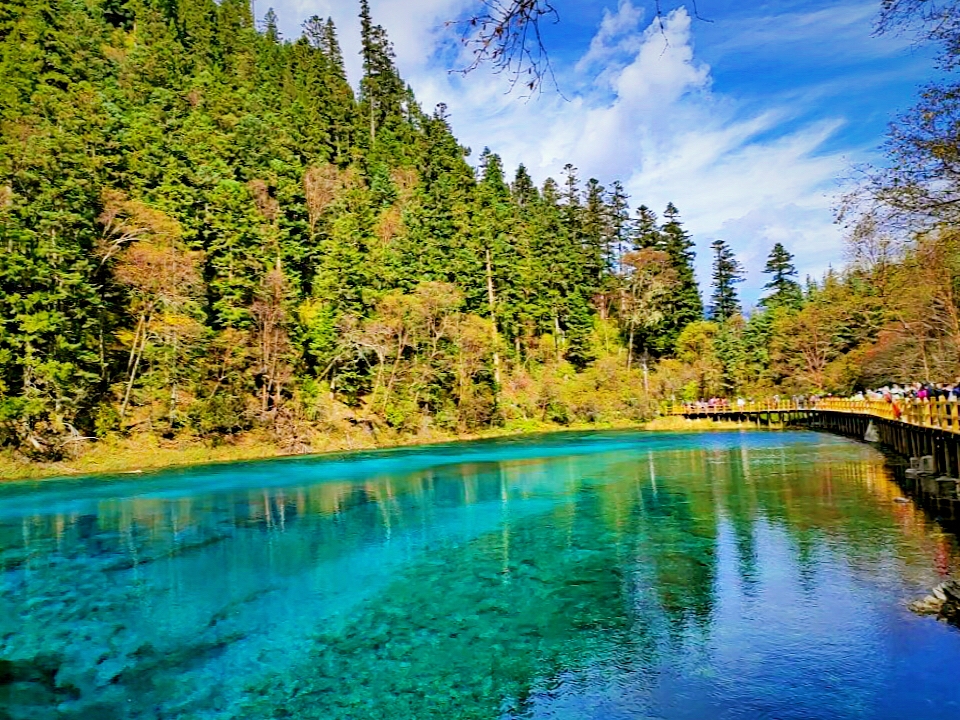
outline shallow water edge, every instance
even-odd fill
[[[336,434],[327,436],[308,453],[293,453],[255,433],[242,434],[235,442],[218,445],[195,439],[164,442],[153,436],[137,436],[127,439],[114,439],[101,442],[75,459],[55,462],[36,462],[16,456],[10,452],[0,452],[0,482],[59,479],[90,475],[119,475],[176,468],[189,468],[213,464],[297,457],[315,457],[346,452],[406,447],[415,447],[507,437],[522,437],[556,433],[614,430],[681,431],[725,430],[741,427],[739,423],[671,418],[660,418],[646,423],[577,423],[566,425],[536,422],[491,429],[480,433],[460,434],[433,432],[419,435],[382,433],[376,438],[367,431],[359,431],[352,435]],[[754,429],[748,425],[742,425],[743,429]]]

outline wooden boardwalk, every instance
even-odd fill
[[[920,428],[934,429],[960,434],[960,402],[941,400],[901,400],[895,404],[882,401],[862,401],[843,399],[824,399],[813,402],[774,401],[748,402],[741,406],[734,402],[712,407],[704,403],[675,404],[667,406],[666,414],[690,417],[708,417],[720,419],[735,419],[754,420],[759,417],[770,418],[806,417],[814,414],[831,413],[842,413],[900,423]]]

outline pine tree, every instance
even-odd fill
[[[325,23],[319,16],[313,15],[303,22],[303,33],[312,47],[323,52],[326,56],[325,37]]]
[[[344,59],[337,35],[336,28],[332,18],[328,17],[323,29],[323,43],[321,47],[329,59],[334,73],[337,78],[346,82],[346,75],[344,65]]]
[[[637,215],[631,236],[632,250],[651,249],[662,249],[664,238],[658,223],[657,215],[645,205],[641,205],[637,210]]]
[[[514,199],[517,204],[522,207],[526,207],[535,202],[538,196],[537,189],[525,166],[521,163],[517,169],[515,177],[511,187],[511,191]]]
[[[263,21],[264,27],[264,36],[268,41],[268,42],[276,44],[280,42],[280,35],[278,27],[278,17],[271,6],[266,14]]]
[[[620,181],[614,181],[609,196],[608,204],[609,228],[606,254],[607,267],[616,268],[619,274],[623,275],[622,256],[626,250],[629,233],[630,216],[629,211],[629,197],[626,193]]]
[[[677,278],[676,290],[662,326],[657,329],[657,337],[648,342],[652,352],[663,354],[672,351],[677,338],[687,324],[703,319],[703,305],[694,269],[695,245],[689,234],[684,230],[676,207],[670,202],[664,212],[665,221],[660,229],[660,239],[656,249],[661,249],[669,255],[671,266]]]
[[[772,291],[761,300],[761,304],[768,308],[781,307],[797,309],[801,304],[803,292],[797,279],[797,271],[793,263],[793,255],[786,250],[782,244],[778,242],[774,246],[767,260],[764,272],[773,276],[770,281],[764,285],[764,290]]]
[[[743,268],[725,241],[718,239],[711,244],[714,254],[712,279],[713,283],[713,293],[711,297],[711,314],[714,319],[723,322],[732,317],[741,313],[741,308],[735,284],[742,282],[744,278]]]
[[[360,98],[364,113],[369,121],[369,130],[371,143],[375,140],[378,130],[386,124],[402,117],[402,104],[406,94],[406,87],[400,77],[394,63],[394,51],[383,26],[373,24],[368,0],[361,0],[361,33],[364,76],[360,84]]]
[[[582,212],[578,172],[577,168],[568,162],[564,167],[564,182],[562,195],[563,211],[564,220],[568,231],[572,237],[579,239],[582,233]]]
[[[581,215],[581,223],[587,263],[586,271],[594,284],[595,288],[599,290],[609,269],[607,252],[609,232],[609,217],[604,199],[605,189],[596,178],[591,178],[587,183],[584,206]]]
[[[405,214],[406,236],[400,241],[396,260],[401,286],[411,289],[422,280],[458,283],[466,277],[474,280],[467,286],[461,286],[468,307],[472,309],[485,307],[485,286],[482,281],[483,264],[468,241],[469,213],[476,182],[474,173],[466,161],[466,150],[453,138],[445,105],[440,104],[424,125],[422,139],[422,162],[417,185]]]

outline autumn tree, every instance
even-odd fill
[[[654,328],[663,321],[669,305],[669,299],[677,286],[677,275],[666,252],[647,248],[630,252],[624,256],[623,263],[627,273],[623,291],[624,297],[622,319],[627,325],[627,368],[631,368],[635,344],[635,339],[638,328],[645,331]],[[643,340],[643,367],[646,378],[648,360],[648,352],[645,334],[641,333]]]
[[[125,383],[119,410],[121,420],[126,415],[143,362],[151,363],[155,372],[162,375],[169,392],[168,421],[172,426],[176,421],[179,402],[178,390],[183,364],[191,348],[205,333],[197,301],[202,287],[200,271],[202,253],[187,250],[182,242],[180,225],[166,214],[116,191],[105,191],[104,210],[99,219],[104,231],[100,247],[101,263],[111,263],[114,279],[127,289],[130,297],[130,312],[136,322],[129,346]]]
[[[677,339],[676,349],[678,358],[692,368],[695,376],[694,386],[688,398],[692,400],[705,399],[713,396],[720,391],[720,379],[722,367],[716,353],[716,341],[719,329],[716,323],[708,321],[697,321],[686,326]]]

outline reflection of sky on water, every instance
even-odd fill
[[[604,434],[567,435],[177,471],[120,482],[95,479],[0,489],[0,707],[14,718],[471,717],[641,718],[754,717],[960,717],[960,691],[938,667],[960,662],[960,632],[908,614],[901,603],[931,585],[957,560],[955,543],[912,506],[891,503],[897,493],[878,454],[865,446],[810,433]]]

